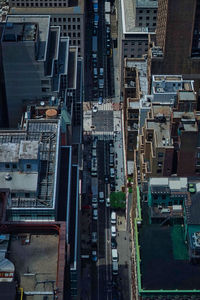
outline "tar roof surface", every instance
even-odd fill
[[[140,248],[141,268],[142,288],[145,290],[157,290],[161,289],[166,290],[173,290],[177,289],[182,290],[188,290],[199,289],[200,268],[196,266],[189,263],[189,260],[179,260],[174,258],[173,252],[172,235],[171,231],[173,226],[160,226],[160,224],[154,224],[150,225],[146,224],[144,219],[148,219],[147,208],[143,209],[143,225],[139,229],[139,242]]]
[[[200,192],[197,193],[191,197],[191,205],[187,206],[186,207],[186,211],[187,223],[191,225],[200,225]]]

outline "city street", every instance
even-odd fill
[[[98,31],[93,23],[97,13],[92,10],[92,5],[89,5],[88,10],[89,20],[87,20],[89,28],[86,45],[87,50],[87,74],[85,80],[86,81],[85,98],[83,113],[84,161],[83,167],[82,200],[81,241],[81,299],[106,299],[110,300],[115,299],[131,299],[131,245],[129,226],[127,226],[126,211],[122,211],[116,210],[117,215],[116,224],[116,237],[115,237],[118,254],[118,269],[117,274],[113,275],[113,263],[111,243],[111,213],[113,209],[106,205],[107,198],[110,198],[111,186],[112,184],[112,191],[122,191],[125,186],[125,178],[122,107],[120,103],[118,62],[115,48],[112,57],[113,61],[111,63],[111,57],[106,55],[107,51],[107,35],[111,31],[105,23],[104,8],[104,1],[98,1]],[[98,39],[97,61],[96,62],[94,45],[92,45],[92,39],[96,35]],[[94,219],[94,208],[92,203],[94,196],[97,200],[98,217]],[[97,168],[95,171],[91,164],[95,161],[97,162]],[[99,86],[99,81],[103,79],[104,84],[103,88]],[[97,240],[92,240],[92,234],[97,234]],[[103,193],[103,202],[100,198],[99,192]],[[113,158],[113,162],[110,166],[110,158],[112,154]],[[114,177],[111,177],[111,167],[114,171]],[[100,68],[105,71],[100,76]],[[95,68],[97,68],[97,79],[95,73]],[[111,154],[110,146],[114,149]],[[114,79],[114,83],[111,82],[110,78]],[[114,96],[111,95],[114,87]],[[94,257],[94,250],[97,255]],[[96,139],[96,145],[93,144]]]

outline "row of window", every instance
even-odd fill
[[[58,17],[60,18],[53,17],[55,18],[51,18],[51,21],[58,22],[69,22],[67,23],[76,22],[80,22],[80,18],[79,17],[77,18],[69,18],[63,17],[65,18]]]
[[[142,14],[146,12],[146,13],[150,13],[150,10],[139,10],[139,13],[143,13]],[[152,11],[155,13],[153,14],[157,14],[157,10]]]
[[[129,52],[130,51],[134,52],[135,50],[139,52],[143,50],[144,51],[148,51],[148,48],[142,49],[143,48],[138,48],[134,49],[136,48],[133,48],[129,49]],[[124,52],[127,52],[128,50],[126,47],[125,49],[124,47]]]
[[[21,4],[19,3],[14,4],[18,7],[66,7],[66,3],[59,3],[57,6],[57,3],[51,4],[53,3],[42,3],[42,2],[38,4],[38,2],[34,3],[26,3],[26,5],[22,2]]]
[[[5,166],[6,169],[11,169],[9,168],[16,169],[17,169],[17,164],[12,164],[6,163]],[[27,164],[26,167],[27,169],[31,169],[31,164]]]
[[[141,16],[140,15],[139,20],[143,20],[143,17]],[[147,15],[146,20],[150,20],[150,17],[148,16]],[[151,19],[156,20],[156,17],[155,16]],[[145,20],[145,17],[144,18]]]
[[[152,26],[156,26],[156,23],[150,24],[151,23],[142,24],[144,23],[139,23],[139,27],[146,26],[147,27]]]
[[[70,26],[72,25],[60,25],[61,28],[65,30],[68,29],[69,30],[73,29],[74,30],[80,30],[80,25],[75,26],[77,25]],[[58,24],[53,24],[56,25]],[[80,32],[79,35],[80,37]]]
[[[138,42],[130,42],[132,43],[125,42],[124,45],[131,45],[129,44],[134,45],[148,45],[148,41],[142,41]]]

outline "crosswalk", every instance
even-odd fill
[[[95,131],[95,133],[92,133],[92,135],[98,137],[98,140],[109,140],[113,139],[113,137],[114,133],[111,131]]]
[[[97,104],[98,110],[99,111],[112,111],[113,110],[112,103],[106,102],[108,103],[104,103],[100,105]]]

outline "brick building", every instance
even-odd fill
[[[195,90],[199,92],[200,80],[200,55],[199,32],[200,18],[198,17],[200,10],[200,2],[196,0],[175,0],[177,1],[169,0],[159,0],[158,3],[157,24],[156,35],[156,46],[161,48],[159,49],[163,51],[163,55],[152,55],[151,49],[149,52],[149,74],[182,74],[184,79],[195,79]]]

